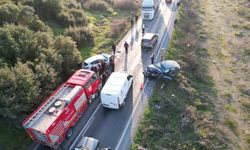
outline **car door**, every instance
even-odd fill
[[[155,45],[156,44],[158,40],[158,36],[156,35],[154,35],[153,38],[153,45]]]
[[[98,65],[100,61],[99,60],[95,60],[91,62],[91,68],[93,66],[98,67]]]

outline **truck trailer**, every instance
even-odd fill
[[[72,128],[86,109],[88,105],[92,100],[98,96],[102,87],[101,81],[95,73],[95,72],[88,70],[80,69],[73,74],[65,83],[60,86],[39,106],[27,119],[23,121],[22,125],[28,133],[33,140],[41,144],[46,145],[53,148],[57,148],[62,141],[72,135]]]
[[[160,0],[143,0],[142,5],[142,19],[145,20],[153,20],[155,15],[157,11],[159,6]]]

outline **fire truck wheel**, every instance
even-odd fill
[[[93,96],[93,93],[90,97],[90,101],[89,99],[88,103],[91,104],[95,97],[95,93]]]
[[[66,139],[68,139],[72,136],[73,132],[72,128],[71,128],[67,131],[66,135]]]
[[[99,97],[102,87],[102,84],[100,84],[97,89],[95,94],[95,98]]]

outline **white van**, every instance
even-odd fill
[[[133,81],[133,76],[128,73],[122,72],[124,73],[118,72],[113,72],[108,79],[105,84],[102,90],[101,91],[101,102],[103,106],[103,107],[115,109],[118,109],[125,105],[125,99],[129,90],[131,86]]]
[[[159,0],[143,0],[142,5],[142,19],[145,20],[152,20],[154,17],[156,11],[159,5],[159,1],[158,3]]]

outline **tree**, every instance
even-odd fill
[[[53,67],[48,63],[44,61],[40,61],[39,63],[35,65],[35,67],[36,81],[40,83],[39,86],[40,90],[41,88],[41,93],[39,93],[39,97],[38,99],[42,100],[46,99],[47,96],[51,94],[54,89],[56,88],[57,84],[57,73]]]
[[[12,3],[7,3],[3,5],[0,5],[0,26],[1,26],[6,23],[17,23],[19,14],[21,10],[20,9],[18,6]]]
[[[34,32],[30,30],[26,27],[18,25],[18,26],[11,24],[12,25],[7,25],[2,28],[0,28],[0,58],[5,59],[7,63],[12,65],[13,67],[16,62],[18,57],[22,62],[28,61],[32,61],[37,57],[39,53],[38,49],[39,45],[37,45],[36,38]]]
[[[70,27],[66,29],[64,33],[66,35],[72,37],[72,38],[76,43],[78,48],[84,47],[85,46],[89,46],[93,44],[94,44],[94,36],[92,32],[88,29],[84,27]]]
[[[55,41],[55,48],[59,53],[62,57],[62,61],[61,68],[62,66],[62,71],[60,75],[61,77],[62,75],[63,79],[67,79],[75,70],[78,66],[76,65],[78,64],[82,61],[81,56],[79,51],[76,47],[76,43],[69,37],[62,36],[58,36]]]
[[[40,103],[36,98],[39,92],[39,87],[38,89],[39,84],[35,80],[36,78],[31,69],[30,70],[28,66],[29,62],[24,64],[20,62],[18,62],[13,68],[9,68],[5,67],[4,68],[0,68],[0,116],[9,119],[13,121],[18,121],[18,122],[24,119],[22,116],[23,113],[31,111],[32,106],[35,104]]]

